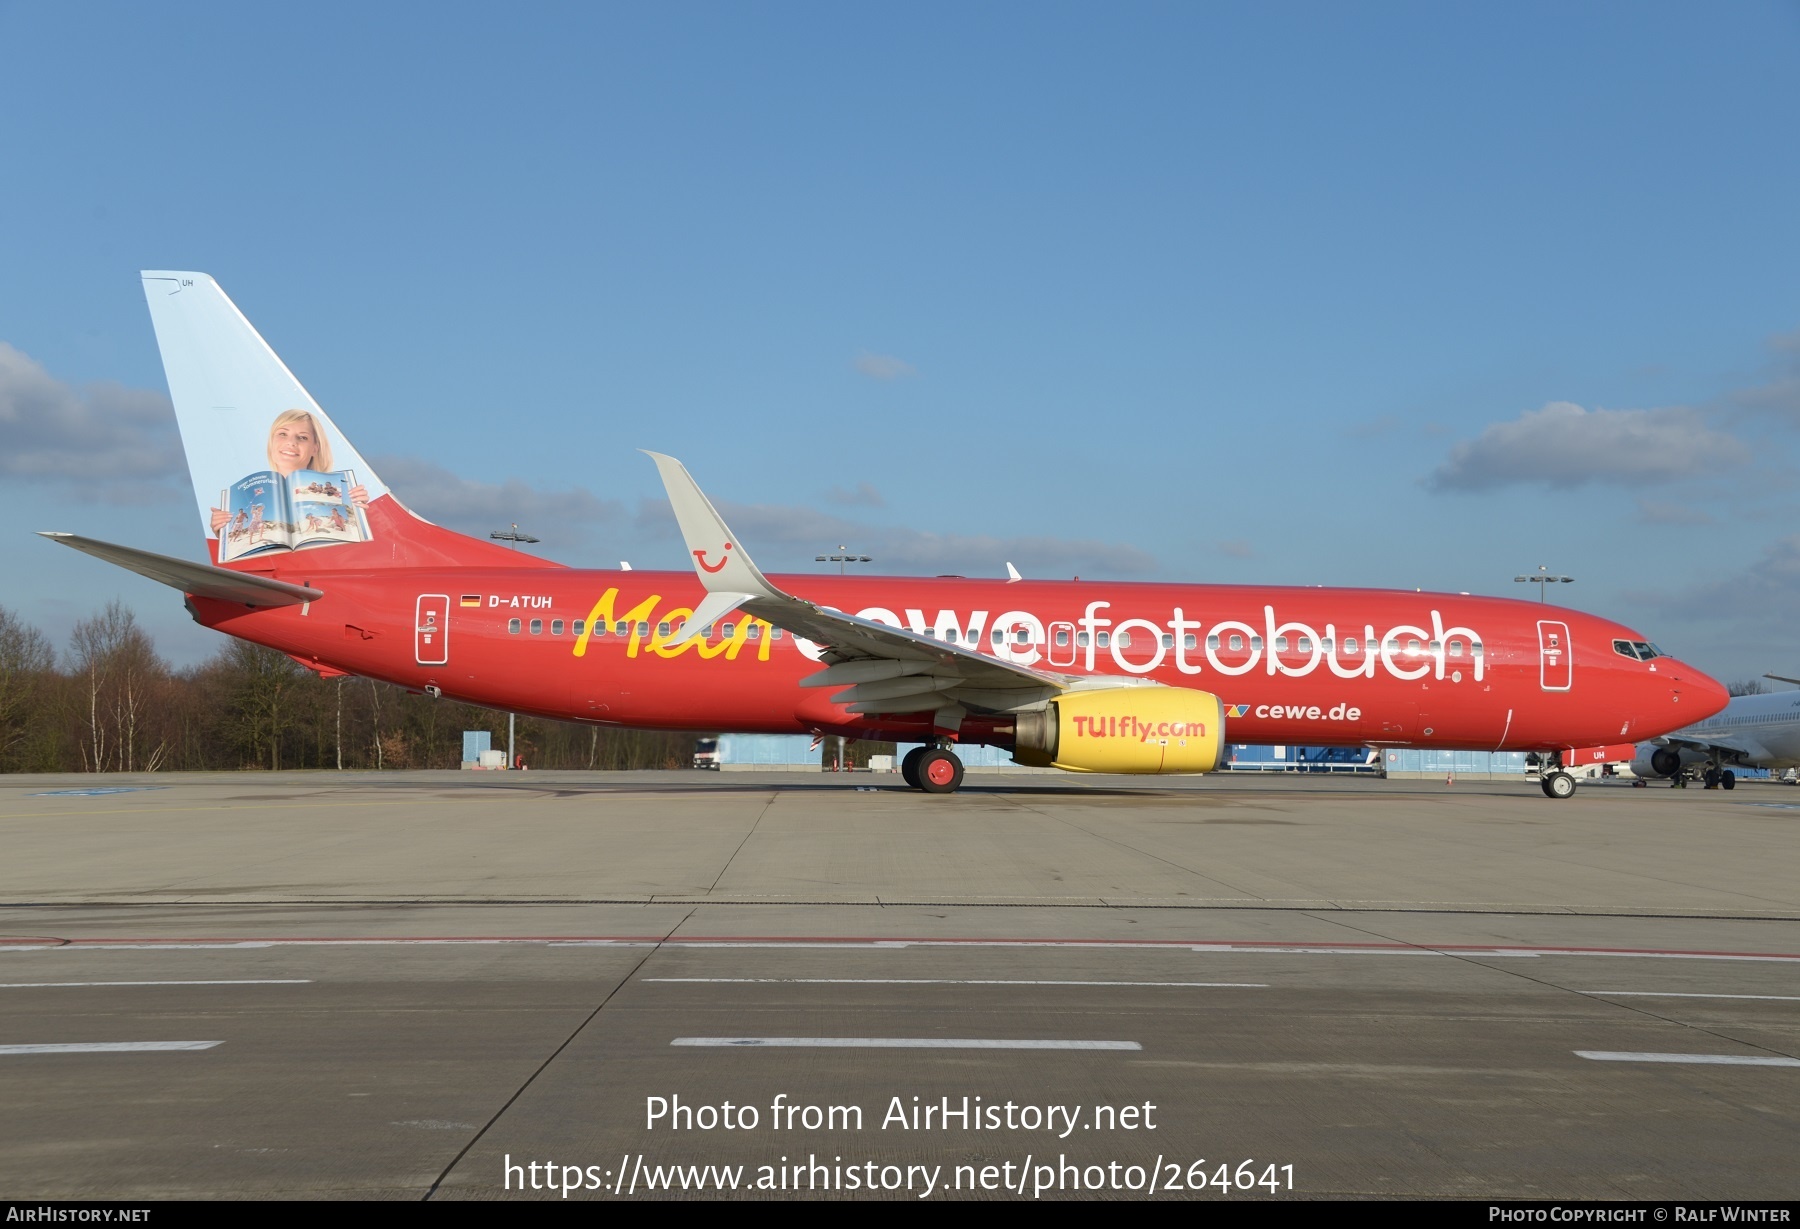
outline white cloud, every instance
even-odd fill
[[[1217,544],[1218,550],[1226,556],[1237,559],[1248,559],[1254,556],[1253,548],[1247,540],[1224,540]]]
[[[1589,410],[1569,402],[1553,402],[1510,421],[1491,424],[1474,440],[1455,445],[1448,457],[1426,480],[1427,487],[1440,491],[1480,491],[1537,482],[1560,490],[1592,483],[1639,486],[1722,472],[1750,462],[1750,450],[1737,438],[1710,428],[1701,412],[1688,407],[1636,410]]]
[[[1715,518],[1705,510],[1678,503],[1655,501],[1640,497],[1637,502],[1639,520],[1642,524],[1665,526],[1709,526],[1717,523]]]
[[[871,353],[866,351],[858,354],[852,363],[856,370],[872,378],[882,381],[891,381],[917,375],[917,370],[913,365],[894,356]]]
[[[834,485],[827,494],[826,499],[835,505],[851,507],[862,506],[879,508],[887,506],[885,499],[873,485],[866,481],[859,481],[854,490],[847,491]]]
[[[1736,393],[1731,400],[1751,410],[1777,414],[1800,422],[1800,329],[1792,332],[1771,337],[1767,344],[1774,357],[1774,370],[1769,380],[1762,384]]]
[[[141,504],[172,499],[186,485],[187,471],[170,402],[163,393],[104,382],[76,388],[51,376],[39,363],[5,342],[0,343],[0,474],[36,481],[79,484],[85,498],[116,504]]]
[[[1629,597],[1693,629],[1692,644],[1710,647],[1717,656],[1741,659],[1733,669],[1738,672],[1761,661],[1760,669],[1792,674],[1800,665],[1800,628],[1792,614],[1800,605],[1800,534],[1784,536],[1767,546],[1758,560],[1736,574],[1690,586],[1673,593],[1634,593]]]
[[[627,519],[626,507],[618,501],[602,499],[585,490],[542,491],[515,477],[498,484],[465,479],[431,462],[403,455],[370,457],[371,464],[403,503],[433,522],[480,538],[515,523],[550,546],[568,546],[586,542],[589,530],[602,525],[623,524]]]
[[[1044,577],[1061,575],[1130,576],[1155,572],[1156,558],[1142,550],[1125,544],[1037,535],[1007,537],[987,534],[925,531],[904,527],[863,525],[817,509],[795,506],[718,503],[720,512],[763,567],[811,566],[815,554],[832,553],[839,543],[874,560],[864,569],[873,574],[939,574],[1000,575],[1009,559],[1028,574]],[[636,519],[643,536],[664,539],[677,537],[677,528],[666,500],[642,500]]]

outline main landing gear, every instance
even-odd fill
[[[948,744],[931,747],[920,747],[908,752],[902,760],[901,771],[903,778],[910,787],[929,793],[952,793],[962,784],[964,772],[963,765]]]
[[[1555,799],[1566,799],[1573,796],[1577,788],[1575,777],[1559,768],[1544,775],[1541,780],[1541,787],[1546,796]]]

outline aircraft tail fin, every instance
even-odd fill
[[[407,510],[212,278],[197,272],[143,271],[142,278],[211,556],[226,567],[254,559],[258,566],[277,565],[296,552],[303,552],[308,571],[395,566],[559,566],[433,525]]]

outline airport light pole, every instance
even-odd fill
[[[1539,585],[1540,603],[1543,604],[1545,600],[1545,586],[1556,583],[1574,583],[1574,577],[1554,575],[1549,574],[1546,565],[1539,565],[1536,574],[1515,576],[1515,583],[1535,583]]]
[[[845,575],[847,566],[849,562],[866,563],[873,561],[871,556],[845,553],[848,548],[842,543],[836,548],[839,554],[815,556],[815,562],[838,562],[840,566],[840,575]],[[837,764],[840,771],[844,768],[847,757],[847,739],[839,734]]]
[[[491,539],[510,542],[516,552],[520,543],[536,543],[541,541],[534,536],[520,531],[516,522],[512,523],[509,531],[495,531],[490,534]],[[516,767],[515,736],[516,713],[509,713],[507,744],[507,771]]]
[[[867,563],[873,561],[871,556],[842,553],[848,549],[841,543],[837,548],[840,554],[815,556],[815,561],[824,562],[838,562],[840,566],[840,576],[845,574],[846,565],[850,562]]]
[[[491,539],[512,543],[512,548],[517,551],[519,543],[539,543],[539,539],[527,533],[520,532],[517,524],[513,523],[509,531],[495,531],[490,534]]]

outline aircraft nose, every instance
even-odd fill
[[[1704,673],[1676,659],[1669,659],[1668,665],[1660,672],[1668,678],[1676,702],[1681,706],[1683,723],[1688,724],[1703,720],[1723,710],[1731,697],[1726,687]]]

